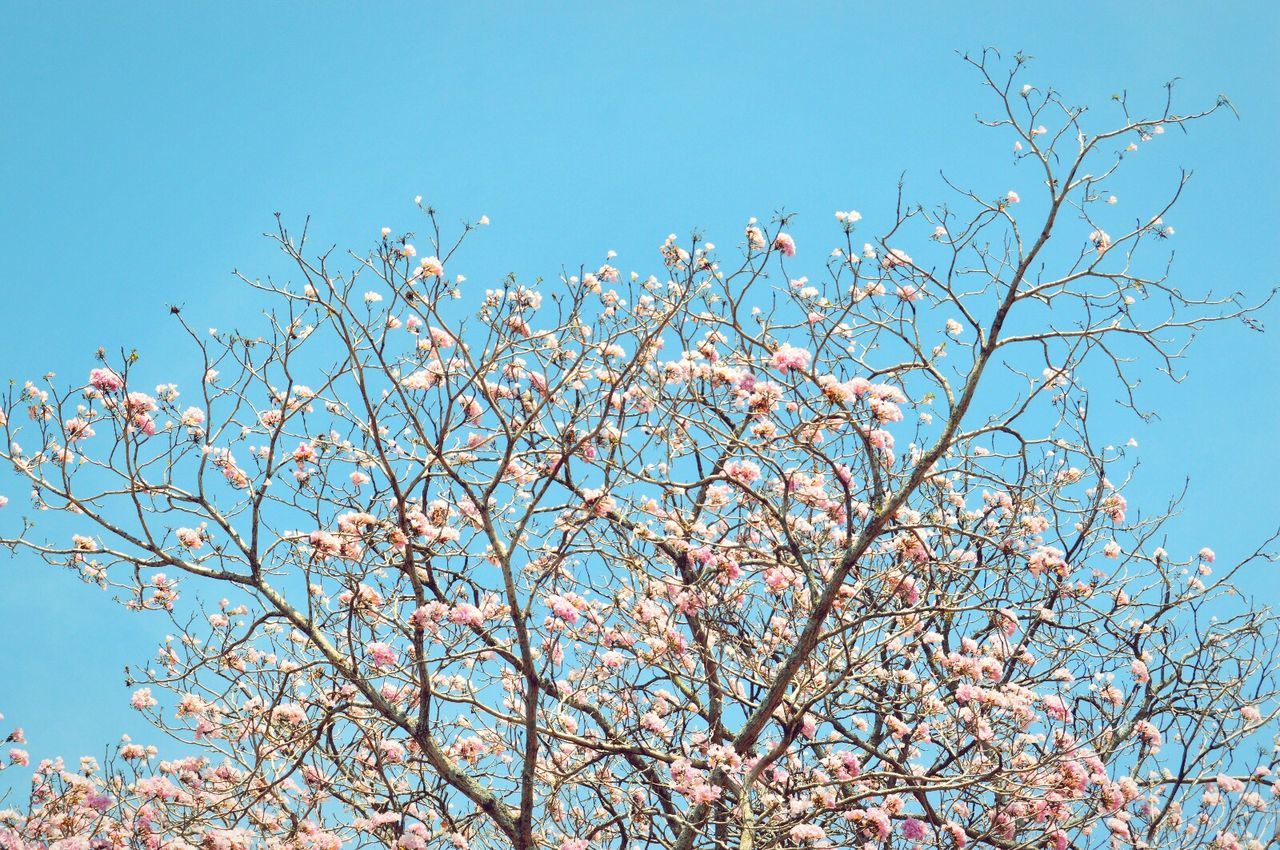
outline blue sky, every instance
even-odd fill
[[[938,170],[997,195],[1015,185],[1006,138],[977,128],[972,114],[990,104],[955,52],[991,45],[1036,56],[1031,75],[1109,117],[1108,97],[1125,88],[1137,104],[1158,104],[1163,81],[1178,75],[1180,103],[1195,107],[1227,92],[1243,117],[1214,119],[1175,139],[1148,171],[1156,189],[1170,184],[1180,164],[1197,172],[1177,214],[1177,280],[1190,288],[1239,289],[1257,296],[1276,284],[1279,166],[1273,152],[1280,127],[1275,91],[1280,8],[1264,3],[1219,3],[1211,15],[1199,4],[793,4],[440,4],[37,4],[0,1],[7,44],[0,56],[0,250],[0,374],[22,381],[52,370],[78,381],[98,346],[137,348],[154,363],[185,350],[164,305],[179,302],[196,326],[253,326],[231,269],[257,276],[282,268],[262,234],[278,210],[295,226],[310,213],[317,241],[364,249],[384,224],[405,230],[418,223],[411,199],[420,193],[453,221],[488,214],[494,223],[469,249],[464,271],[477,284],[509,272],[550,275],[617,249],[623,268],[657,271],[656,248],[667,233],[703,228],[710,238],[733,245],[747,216],[794,210],[802,249],[834,245],[836,208],[888,214],[900,172],[920,201],[942,200]],[[1159,501],[1192,479],[1178,536],[1187,546],[1214,545],[1224,558],[1242,554],[1280,522],[1276,477],[1278,338],[1232,326],[1208,335],[1193,353],[1186,383],[1143,388],[1163,420],[1148,426],[1116,416],[1116,441],[1137,437],[1144,466],[1133,497]],[[7,557],[1,562],[0,711],[27,727],[34,755],[98,753],[123,730],[142,732],[127,707],[121,667],[147,657],[164,627],[159,620],[127,615],[69,574]],[[1245,590],[1280,602],[1275,568],[1253,572]],[[1269,309],[1262,319],[1280,327],[1280,309]]]

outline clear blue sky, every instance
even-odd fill
[[[1206,104],[1228,92],[1243,116],[1200,125],[1159,162],[1169,180],[1178,164],[1197,170],[1177,216],[1179,282],[1258,294],[1276,284],[1280,129],[1275,88],[1280,11],[1271,3],[1056,3],[730,3],[388,4],[217,3],[41,4],[1,1],[5,48],[0,54],[0,376],[22,380],[53,370],[79,380],[98,346],[137,348],[153,363],[184,350],[163,305],[179,301],[196,326],[253,326],[230,270],[264,273],[281,268],[261,234],[278,209],[294,224],[311,213],[318,240],[364,249],[383,224],[409,229],[418,222],[410,199],[421,193],[453,220],[488,214],[494,222],[468,252],[465,273],[479,284],[509,271],[550,275],[618,249],[624,269],[656,270],[656,247],[666,234],[701,227],[713,240],[735,244],[745,218],[786,208],[800,214],[794,231],[817,271],[821,247],[834,244],[833,210],[887,211],[899,172],[906,171],[919,200],[939,200],[938,169],[996,194],[1014,186],[1006,139],[976,128],[971,116],[988,102],[954,52],[989,45],[1036,55],[1032,76],[1105,113],[1109,96],[1125,87],[1139,103],[1155,103],[1164,81],[1178,74],[1183,104]],[[1146,398],[1165,415],[1156,425],[1117,424],[1116,441],[1136,435],[1145,467],[1131,498],[1161,501],[1189,476],[1194,484],[1178,534],[1184,546],[1214,545],[1225,560],[1266,535],[1280,519],[1276,494],[1280,310],[1272,309],[1266,337],[1222,328],[1194,351],[1185,385],[1149,385]],[[142,732],[127,707],[120,667],[147,657],[163,629],[159,619],[126,615],[70,574],[6,556],[0,562],[0,711],[27,727],[34,755],[98,753],[124,729]],[[1256,572],[1247,590],[1280,601],[1280,574]],[[22,511],[26,494],[12,492],[9,512]]]

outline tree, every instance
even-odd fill
[[[2,817],[0,847],[443,848],[1101,847],[1264,847],[1274,843],[1275,616],[1238,598],[1231,579],[1264,551],[1213,577],[1214,553],[1164,551],[1167,511],[1141,514],[1126,503],[1131,447],[1101,446],[1090,432],[1092,399],[1109,393],[1143,416],[1135,390],[1143,370],[1172,371],[1197,329],[1253,312],[1239,297],[1189,296],[1171,283],[1158,256],[1185,173],[1165,204],[1121,228],[1106,199],[1132,151],[1229,105],[1136,117],[1121,97],[1119,124],[1099,133],[1054,91],[1021,84],[1022,55],[1001,73],[987,52],[970,60],[998,107],[986,124],[1014,142],[1026,194],[957,189],[951,206],[899,206],[892,222],[864,246],[859,213],[839,212],[840,244],[813,279],[792,277],[799,252],[785,216],[746,227],[741,250],[722,254],[699,236],[662,243],[660,275],[624,274],[611,263],[543,285],[508,279],[479,295],[456,270],[469,223],[455,239],[424,206],[431,256],[388,228],[369,254],[316,253],[281,225],[273,236],[299,275],[292,283],[242,278],[270,306],[262,336],[189,331],[195,356],[146,393],[137,355],[102,360],[81,386],[28,383],[5,402],[5,458],[32,493],[34,510],[74,513],[82,533],[52,542],[9,516],[4,543],[116,591],[128,607],[171,616],[176,636],[138,670],[132,705],[179,742],[175,759],[126,741],[106,764],[41,764],[27,802]]]

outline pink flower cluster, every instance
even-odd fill
[[[785,375],[791,370],[803,370],[809,366],[812,354],[807,350],[793,346],[788,343],[783,343],[773,354],[770,360],[771,365]]]

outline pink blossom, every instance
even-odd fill
[[[768,568],[764,574],[764,580],[767,587],[776,594],[798,583],[800,576],[793,570],[788,567],[779,565]]]
[[[891,248],[886,252],[881,261],[881,266],[886,269],[890,269],[901,266],[905,266],[913,264],[913,259],[903,251],[896,248]]]
[[[803,370],[808,367],[812,356],[808,350],[793,346],[788,343],[784,343],[773,353],[770,364],[784,374],[793,369]]]
[[[448,616],[449,621],[456,624],[471,626],[481,626],[484,621],[484,614],[479,608],[468,603],[461,603],[450,609]]]
[[[1102,500],[1102,512],[1111,517],[1111,522],[1124,522],[1125,513],[1129,508],[1129,503],[1123,496],[1118,493],[1112,493]]]
[[[1243,791],[1245,786],[1244,782],[1238,779],[1225,774],[1219,773],[1215,778],[1215,782],[1218,788],[1227,793],[1239,793]]]
[[[156,706],[158,701],[153,698],[150,688],[143,687],[136,690],[131,696],[130,703],[132,707],[138,710],[142,710]]]
[[[1064,553],[1060,550],[1046,546],[1035,551],[1028,560],[1028,571],[1034,576],[1039,576],[1047,572],[1051,572],[1063,577],[1067,576],[1069,572],[1068,564],[1064,559]]]
[[[1139,684],[1147,684],[1150,680],[1150,675],[1147,665],[1140,659],[1134,659],[1130,666],[1135,681]]]
[[[723,470],[727,477],[744,485],[749,485],[760,479],[761,475],[760,467],[752,461],[733,460],[724,464]]]
[[[379,752],[384,762],[391,764],[399,764],[403,762],[407,751],[405,745],[399,742],[391,739],[384,739],[377,744]]]
[[[916,841],[921,841],[926,839],[929,834],[929,828],[925,823],[915,818],[907,818],[902,825],[902,835],[909,840]]]
[[[194,550],[199,548],[203,545],[204,541],[203,533],[201,529],[186,528],[179,528],[175,531],[175,535],[182,546],[188,549]]]
[[[792,841],[799,843],[812,843],[826,839],[826,833],[823,828],[815,824],[797,824],[790,829],[788,834]]]
[[[90,385],[104,393],[120,391],[124,386],[124,382],[120,375],[108,368],[96,368],[91,370],[89,378]]]
[[[80,417],[74,417],[67,420],[64,424],[67,442],[70,443],[89,438],[95,435],[95,431],[86,420]]]
[[[580,618],[580,614],[577,608],[570,600],[558,595],[552,595],[547,600],[547,604],[555,617],[570,624],[576,624]]]
[[[322,530],[311,531],[308,539],[313,552],[318,559],[337,555],[341,552],[342,540],[332,533]]]
[[[375,641],[371,642],[366,645],[366,652],[370,658],[375,667],[384,669],[392,667],[396,665],[398,658],[397,654],[389,644]]]
[[[306,712],[302,707],[294,703],[283,703],[272,708],[271,713],[271,718],[276,721],[284,724],[293,725],[302,725],[306,720]]]
[[[1135,732],[1143,742],[1152,747],[1159,747],[1162,743],[1162,734],[1158,728],[1148,721],[1142,720],[1136,722],[1133,727]]]
[[[125,407],[126,413],[135,416],[148,413],[156,410],[157,406],[155,399],[151,396],[145,393],[136,391],[128,393],[125,399]]]
[[[420,269],[419,274],[424,277],[441,277],[444,273],[443,265],[435,255],[423,258],[420,262]]]
[[[780,232],[774,239],[773,247],[778,250],[784,255],[788,257],[794,256],[796,252],[796,245],[793,237],[786,233]]]
[[[1049,695],[1042,698],[1042,704],[1044,707],[1046,715],[1059,721],[1069,723],[1072,719],[1072,713],[1061,696],[1055,695]]]
[[[688,790],[686,795],[691,803],[695,805],[704,805],[712,803],[719,799],[722,793],[720,788],[704,782],[693,786]]]

